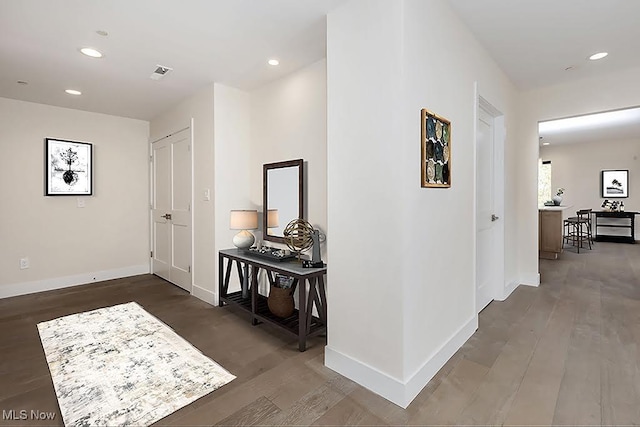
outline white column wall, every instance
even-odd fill
[[[353,0],[328,15],[328,220],[332,231],[331,252],[327,365],[400,405],[405,407],[478,326],[475,310],[475,134],[476,82],[480,94],[504,114],[508,128],[516,121],[516,89],[443,0]],[[452,187],[448,189],[424,189],[420,187],[420,108],[428,108],[452,121]],[[505,187],[506,230],[515,229],[517,187],[510,185]],[[512,171],[517,151],[513,147],[516,134],[507,130],[505,170]],[[507,257],[506,280],[517,282],[517,255]],[[517,240],[512,233],[506,240],[506,253],[517,253]],[[353,212],[365,212],[353,221]],[[355,247],[357,257],[349,257]]]
[[[404,68],[403,125],[405,129],[404,183],[403,205],[407,206],[404,233],[408,237],[404,268],[404,355],[404,380],[421,387],[412,389],[416,394],[441,366],[476,329],[477,323],[475,308],[475,129],[476,105],[475,82],[480,94],[505,115],[507,122],[511,122],[515,89],[505,75],[474,38],[445,1],[406,0],[404,14]],[[420,187],[420,108],[426,108],[451,120],[451,189],[426,189]],[[516,215],[511,203],[505,217],[510,220]],[[509,240],[509,251],[516,247],[515,242]],[[512,138],[508,137],[504,145],[512,145]]]
[[[331,260],[328,270],[328,341],[326,360],[328,366],[372,388],[377,386],[366,381],[398,383],[403,379],[403,287],[404,279],[403,258],[411,248],[406,248],[403,222],[405,206],[403,202],[403,139],[400,105],[402,54],[402,10],[398,6],[400,2],[380,0],[354,0],[328,15],[327,80],[328,84],[327,137],[328,225],[332,233],[327,242]],[[363,375],[353,373],[361,366]],[[370,376],[369,369],[378,373]]]

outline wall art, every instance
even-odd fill
[[[601,194],[602,198],[625,198],[629,197],[629,177],[628,179],[629,171],[627,170],[601,170]]]
[[[451,122],[448,120],[426,109],[421,109],[421,187],[447,188],[451,187]]]
[[[49,138],[45,138],[45,196],[70,195],[92,195],[92,187],[93,183],[92,176],[92,144],[88,143]]]

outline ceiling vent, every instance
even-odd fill
[[[167,74],[174,69],[160,65],[157,65],[157,67],[151,75],[150,78],[153,80],[160,80]]]

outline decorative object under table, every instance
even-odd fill
[[[316,268],[304,268],[297,260],[279,262],[258,258],[238,249],[226,249],[219,251],[219,306],[226,304],[234,305],[250,313],[253,325],[263,322],[279,327],[298,338],[298,347],[300,351],[305,351],[307,338],[314,336],[326,334],[327,317],[326,298],[326,292],[324,278],[327,270],[327,266]],[[291,292],[298,291],[298,308],[289,316],[282,318],[272,313],[268,305],[268,297],[258,293],[258,274],[260,270],[264,270],[271,286],[275,285],[275,274],[281,274],[293,278]],[[234,262],[240,284],[248,282],[249,292],[244,295],[242,291],[228,293]],[[245,281],[245,275],[250,275],[249,280]],[[313,314],[315,308],[317,316]]]

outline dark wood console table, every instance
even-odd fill
[[[324,276],[327,270],[326,266],[322,268],[304,268],[295,261],[284,261],[280,262],[262,259],[237,249],[228,249],[219,251],[219,306],[226,304],[234,305],[252,314],[252,325],[262,322],[278,326],[298,338],[299,351],[306,351],[306,338],[326,333],[327,315]],[[258,273],[260,269],[265,269],[270,285],[274,284],[274,277],[275,273],[295,278],[292,287],[294,292],[298,288],[298,308],[289,318],[280,318],[271,313],[267,304],[267,297],[258,293]],[[242,290],[236,292],[228,293],[229,283],[235,261],[240,284],[248,282],[248,292],[243,296]],[[245,282],[245,276],[250,274],[250,280]],[[315,306],[318,317],[312,315]]]
[[[629,243],[635,243],[635,215],[640,214],[637,212],[626,212],[594,211],[595,221],[594,225],[595,231],[595,240],[598,241],[618,242]],[[603,234],[599,232],[599,228],[609,228],[624,228],[630,231],[630,235],[615,235]],[[616,223],[602,223],[598,221],[603,218],[621,220]]]

